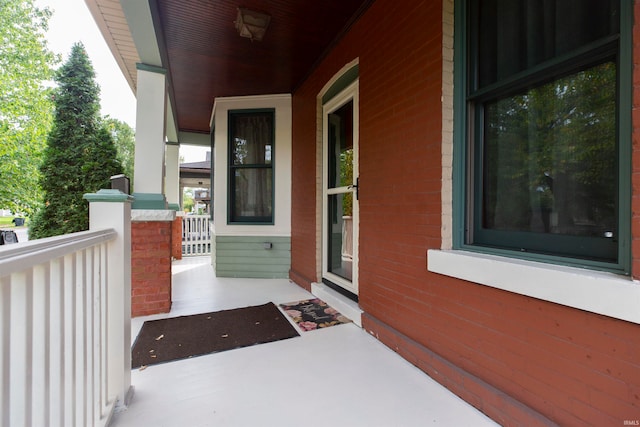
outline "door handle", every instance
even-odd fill
[[[356,190],[355,192],[356,200],[360,199],[359,198],[359,178],[360,177],[356,178],[356,183],[348,186],[347,188],[350,190],[354,189]]]

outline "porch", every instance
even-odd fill
[[[437,383],[353,323],[304,333],[296,338],[152,366],[142,370],[133,370],[131,380],[136,392],[127,409],[114,415],[111,425],[117,427],[148,425],[167,426],[269,426],[308,425],[370,426],[467,425],[471,426],[496,425],[491,420]],[[146,320],[256,305],[271,301],[277,304],[309,298],[311,294],[285,279],[232,279],[215,277],[209,257],[190,257],[173,262],[173,305],[170,313],[132,319],[132,341]]]

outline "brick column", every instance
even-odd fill
[[[172,234],[172,228],[176,212],[168,210],[141,210],[133,209],[132,214],[131,234],[132,238],[132,252],[131,256],[132,270],[132,317],[169,312],[171,307],[172,278],[171,273],[172,250],[171,246]]]
[[[174,259],[178,260],[182,259],[182,226],[183,212],[177,212],[176,218],[174,220],[172,226],[172,255]]]

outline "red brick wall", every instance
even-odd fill
[[[132,317],[169,312],[171,307],[171,236],[172,222],[166,221],[143,221],[141,222],[132,222],[131,227],[132,253]]]
[[[177,215],[172,224],[171,254],[174,259],[178,260],[182,259],[182,217]]]
[[[403,309],[398,296],[390,296],[400,314],[390,313],[385,317],[377,313],[363,320],[364,327],[401,354],[459,395],[482,410],[503,425],[532,425],[541,415],[561,425],[621,425],[625,419],[637,419],[640,413],[640,376],[638,335],[640,331],[636,325],[541,301],[450,279],[446,280],[432,280],[422,286],[425,297],[420,302],[404,298],[407,303]],[[524,411],[517,402],[529,408]],[[394,328],[388,324],[400,324]]]
[[[291,279],[306,289],[310,291],[310,283],[317,280],[315,271],[316,245],[316,177],[313,172],[316,168],[316,147],[315,143],[316,133],[315,113],[316,107],[315,96],[312,92],[293,97],[292,102],[292,110],[297,112],[296,117],[305,118],[293,124],[292,131],[292,156],[295,160],[292,164],[292,218],[292,226],[291,249],[292,262],[290,274]],[[295,141],[305,141],[301,144],[294,143]]]
[[[308,289],[311,282],[316,280],[315,264],[316,250],[316,199],[318,195],[316,191],[316,103],[315,94],[311,88],[311,91],[300,90],[292,98],[293,121],[292,126],[292,221],[291,254],[292,260],[290,274],[291,278]]]
[[[333,75],[358,56],[360,67],[360,305],[365,312],[364,327],[433,377],[504,425],[535,425],[553,422],[565,425],[622,425],[625,419],[640,419],[640,329],[637,325],[430,273],[426,269],[426,250],[441,247],[441,136],[442,10],[440,1],[406,1],[400,8],[395,0],[377,0],[293,96],[293,195],[292,278],[306,286],[315,278],[316,198],[316,96]],[[634,93],[634,255],[640,248],[640,187],[640,112],[640,73],[636,70]],[[635,46],[635,64],[640,63],[640,51]],[[638,1],[635,15],[640,16]],[[640,36],[637,25],[633,34]],[[636,260],[634,272],[640,271]]]

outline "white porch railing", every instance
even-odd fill
[[[127,304],[126,292],[130,293],[130,269],[125,267],[130,245],[130,226],[126,222],[127,215],[114,215],[118,211],[104,212],[114,227],[99,229],[92,219],[92,230],[88,231],[0,247],[0,426],[107,426],[115,406],[125,404],[130,390],[130,319],[130,308]],[[121,224],[113,224],[115,217],[120,218]]]
[[[182,217],[182,253],[184,256],[199,255],[207,255],[211,253],[211,242],[210,219],[210,215],[186,215]]]

